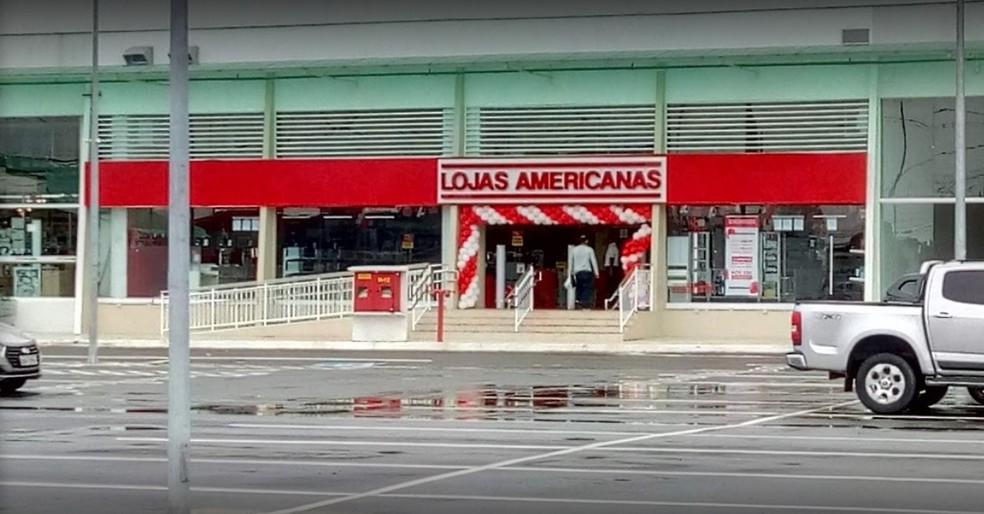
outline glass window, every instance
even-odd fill
[[[79,202],[79,144],[81,119],[77,117],[25,117],[21,118],[0,118],[0,203],[49,203],[72,204]]]
[[[943,286],[943,296],[948,300],[961,303],[984,305],[984,272],[980,271],[951,271],[945,275]]]
[[[334,208],[330,209],[310,208],[284,209],[280,214],[280,275],[285,277],[306,274],[344,271],[351,266],[372,264],[383,265],[396,265],[418,263],[438,263],[441,259],[441,211],[435,207],[398,207],[394,208]]]
[[[192,212],[192,237],[190,286],[194,288],[233,283],[249,282],[256,280],[258,248],[258,208],[233,209],[213,208],[194,208]],[[168,211],[162,208],[128,209],[127,296],[132,297],[154,297],[167,288],[168,258]]]
[[[907,273],[917,273],[922,263],[929,260],[948,260],[954,257],[954,204],[882,204],[880,248],[880,276],[882,284],[892,284]],[[984,259],[984,204],[967,204],[967,254],[969,259]]]
[[[788,206],[720,205],[715,206],[672,206],[668,208],[667,267],[670,302],[789,302],[820,299],[863,300],[864,214],[861,206]]]
[[[935,98],[892,99],[883,101],[882,146],[882,197],[889,198],[950,197],[954,195],[954,153],[955,141],[954,98]],[[984,162],[984,97],[967,97],[966,135],[967,163]],[[984,197],[984,167],[968,165],[968,196]]]
[[[0,295],[16,297],[74,297],[75,289],[75,263],[23,263],[8,263],[0,264]]]
[[[78,221],[77,216],[77,209],[34,209],[30,208],[4,209],[0,208],[0,258],[23,257],[72,256],[76,255]]]

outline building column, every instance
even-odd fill
[[[667,209],[665,204],[657,204],[652,207],[652,235],[650,249],[650,267],[651,271],[650,276],[651,286],[650,311],[662,311],[666,310],[668,287],[666,249],[667,235]]]
[[[257,281],[264,281],[277,279],[278,247],[278,232],[277,207],[259,207],[259,230],[257,264]]]
[[[442,223],[441,232],[441,264],[445,269],[452,270],[457,270],[458,241],[459,223],[459,207],[454,205],[446,205],[441,207],[441,219]],[[459,293],[456,283],[448,303],[456,308],[458,304]]]
[[[868,113],[867,170],[865,215],[864,254],[864,301],[877,301],[881,296],[880,263],[879,259],[881,219],[880,191],[881,185],[881,144],[880,140],[881,104],[878,93],[878,66],[872,65],[869,69],[869,109]]]
[[[107,234],[108,251],[99,252],[109,257],[109,272],[103,277],[109,280],[100,280],[99,292],[100,296],[108,296],[112,298],[127,298],[127,274],[128,258],[130,250],[130,237],[127,209],[118,208],[109,210],[109,230],[99,232]],[[102,285],[108,282],[107,287]]]

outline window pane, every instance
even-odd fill
[[[907,204],[901,205],[883,204],[882,209],[880,248],[880,281],[886,288],[907,273],[917,273],[923,262],[930,260],[948,260],[954,257],[954,206],[950,204]],[[970,259],[984,259],[984,204],[968,204],[967,209],[967,252]]]
[[[74,297],[75,277],[75,264],[54,264],[24,263],[14,264],[6,263],[0,265],[0,294],[5,296],[22,297]]]
[[[78,221],[76,210],[44,209],[0,209],[0,257],[21,256],[39,257],[44,256],[76,256]]]
[[[944,278],[943,289],[943,294],[944,298],[955,302],[984,305],[984,272],[978,271],[954,271],[946,274]]]
[[[420,263],[439,263],[441,258],[441,218],[439,209],[431,207],[402,207],[398,208],[381,208],[285,209],[281,212],[280,239],[281,243],[280,274],[285,277],[312,273],[343,271],[351,266],[368,264],[389,265]]]
[[[32,203],[40,201],[47,203],[79,203],[79,158],[80,118],[76,117],[18,118],[0,118],[0,202],[11,203]]]
[[[882,196],[887,198],[950,197],[954,196],[954,148],[955,144],[954,115],[954,98],[935,98],[892,99],[883,101],[882,158]],[[984,97],[967,97],[966,135],[967,163],[984,161]],[[968,181],[968,196],[984,196],[984,168],[970,164],[967,169]]]
[[[859,300],[863,298],[863,267],[864,215],[861,206],[670,206],[668,212],[667,258],[669,281],[669,302],[788,302],[817,299]]]

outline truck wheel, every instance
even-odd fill
[[[12,393],[16,391],[26,383],[26,379],[12,379],[10,380],[3,380],[0,384],[0,393],[7,394]]]
[[[943,400],[947,394],[949,387],[947,386],[931,386],[933,387],[928,387],[915,398],[910,408],[913,410],[919,410],[929,408]]]
[[[862,363],[855,378],[857,395],[863,404],[870,410],[878,414],[893,414],[901,412],[907,409],[916,397],[917,391],[917,379],[911,365],[904,359],[894,354],[882,353],[870,357]]]
[[[968,391],[970,395],[974,400],[980,404],[984,404],[984,388],[980,387],[968,387]]]

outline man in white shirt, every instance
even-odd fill
[[[571,259],[571,272],[574,280],[576,304],[577,308],[585,309],[593,307],[593,292],[594,280],[600,277],[599,268],[594,249],[589,245],[587,236],[581,235],[579,244],[572,250]]]

